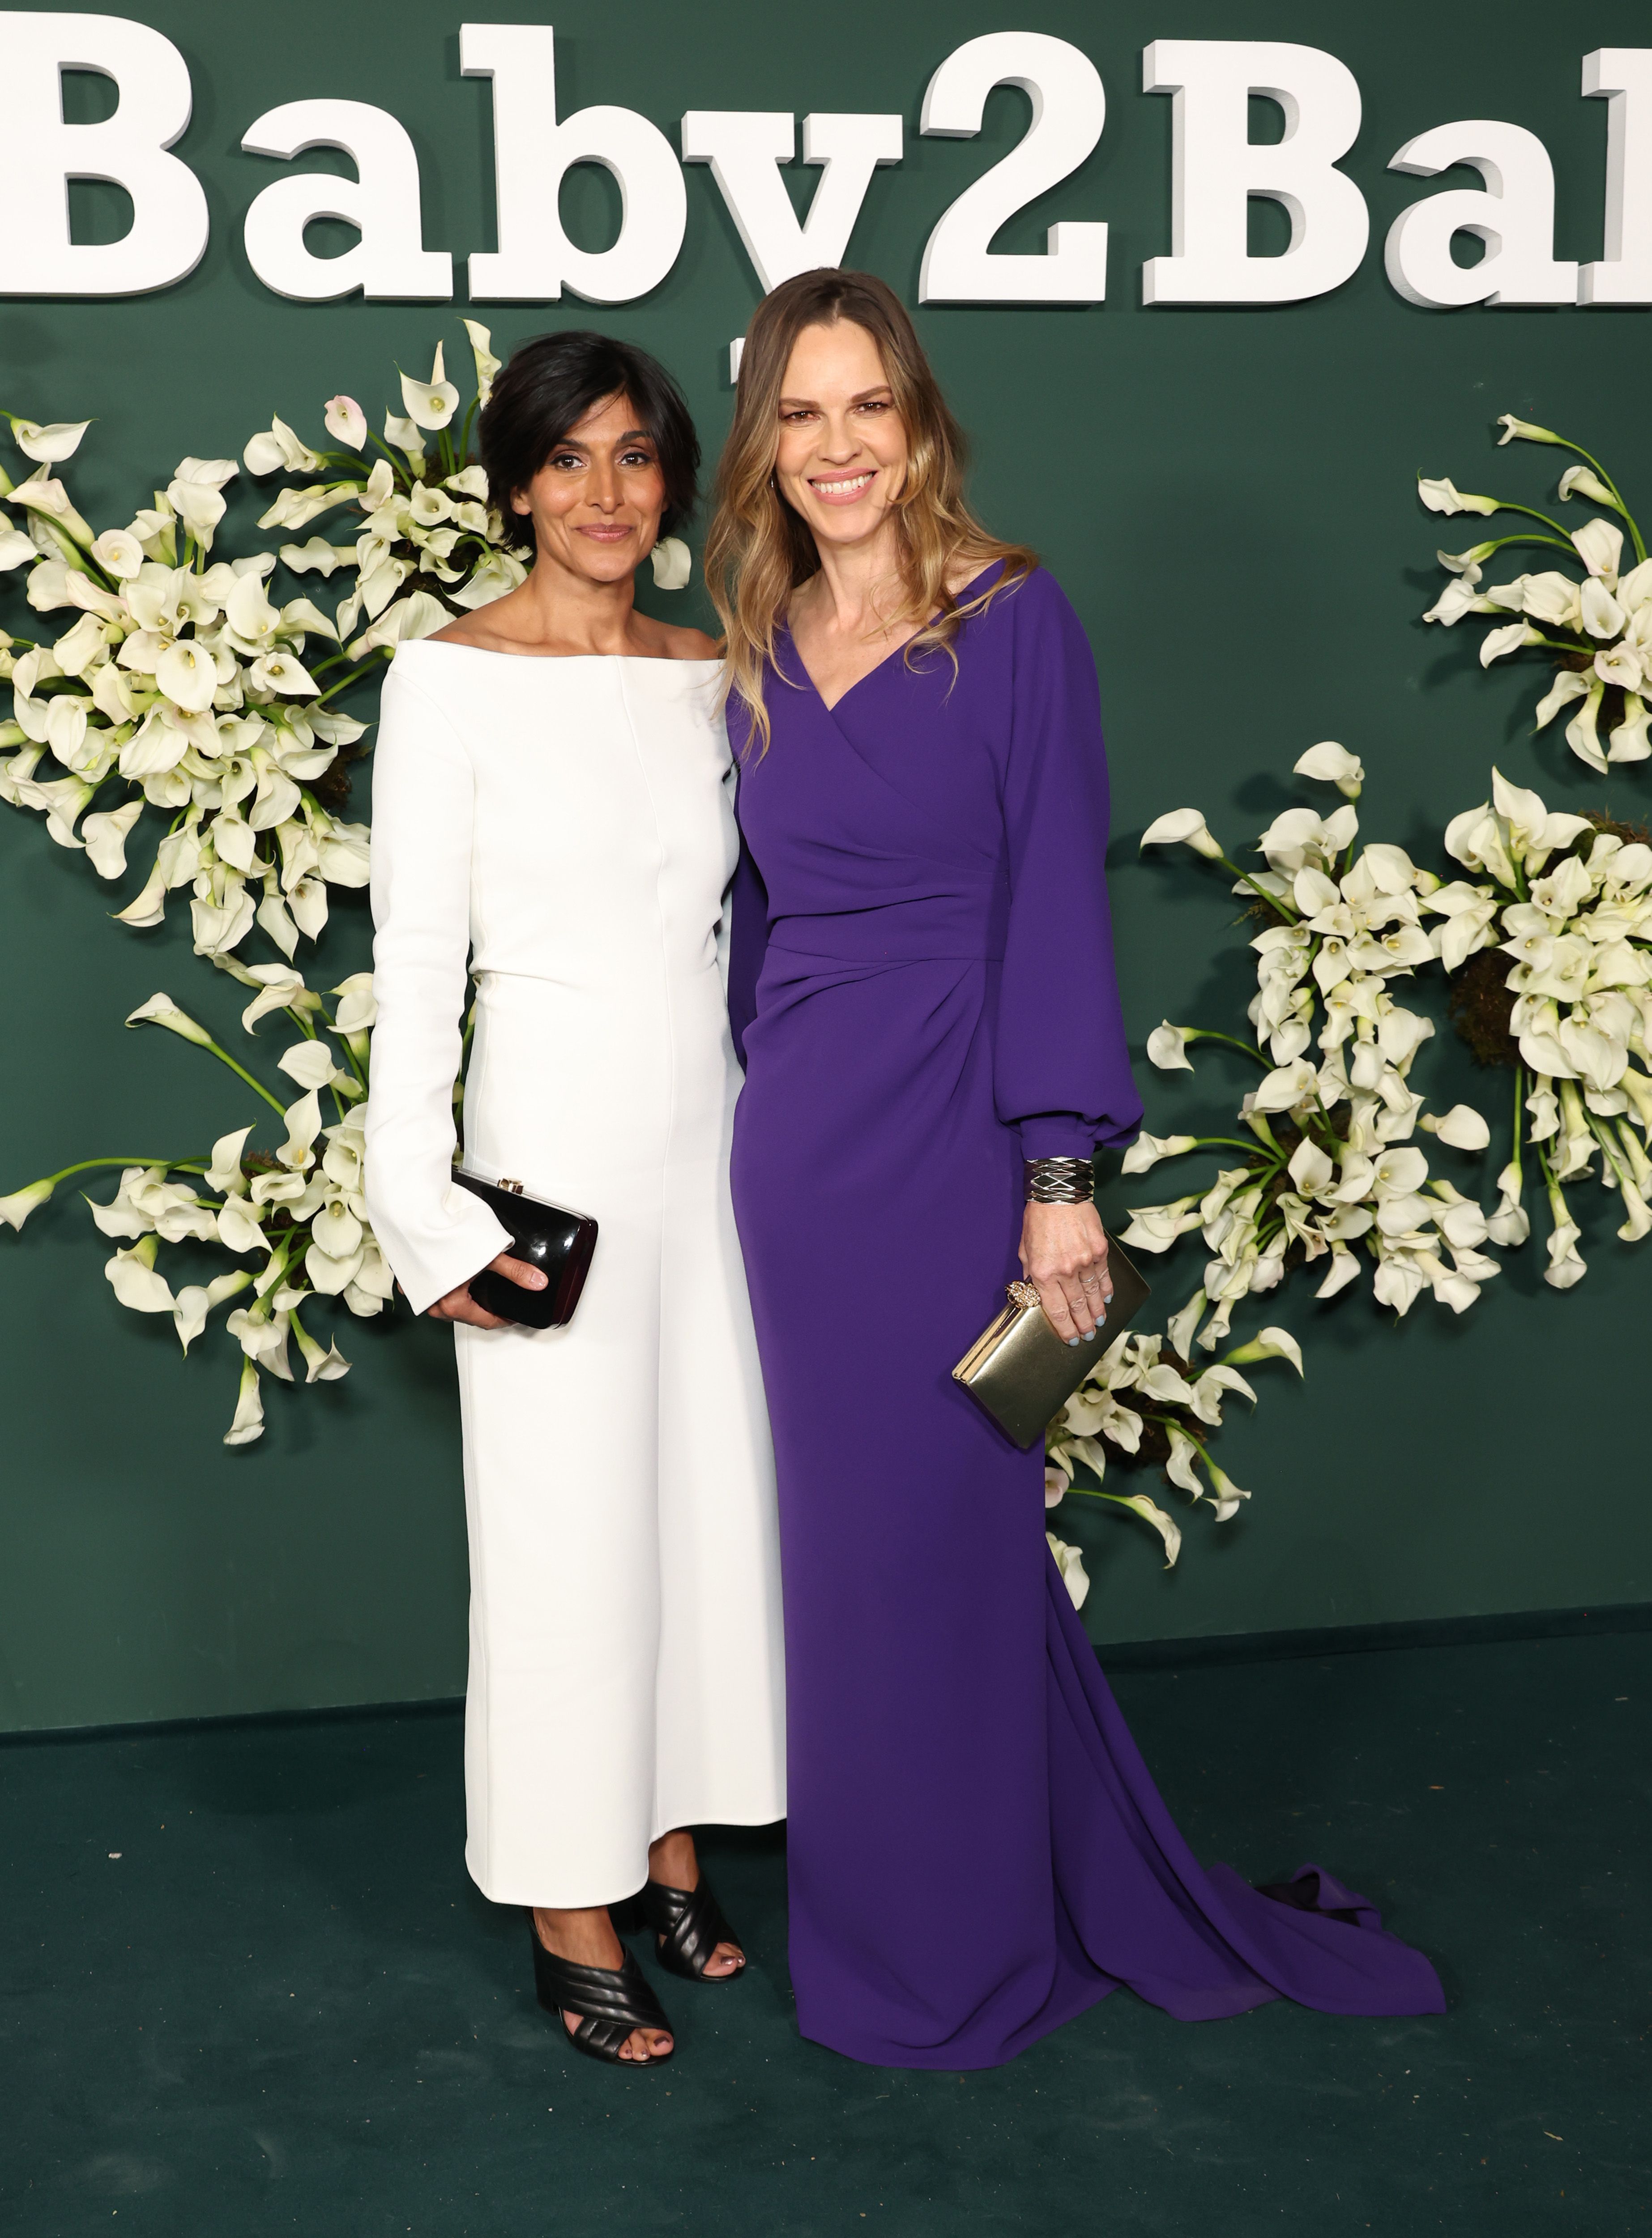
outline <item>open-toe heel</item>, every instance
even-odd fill
[[[531,1910],[529,1920],[537,1996],[540,2006],[552,2014],[581,2016],[578,2029],[564,2032],[573,2047],[585,2055],[603,2062],[640,2068],[664,2063],[672,2055],[669,2052],[631,2060],[622,2059],[622,2050],[631,2034],[638,2029],[671,2033],[670,2021],[632,1955],[627,1952],[619,1969],[599,1968],[565,1959],[545,1949]]]
[[[650,1879],[636,1900],[646,1923],[656,1936],[657,1961],[668,1970],[685,1979],[721,1983],[737,1979],[745,1968],[743,1949],[740,1964],[727,1975],[710,1975],[705,1970],[720,1943],[742,1947],[703,1873],[694,1890],[682,1890]]]

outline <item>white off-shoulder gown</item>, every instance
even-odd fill
[[[457,1328],[471,1568],[470,1667],[466,1731],[468,1869],[494,1900],[558,1908],[605,1904],[641,1887],[650,1840],[679,1824],[767,1823],[784,1815],[783,1650],[772,1453],[727,1172],[738,1073],[725,1011],[722,937],[737,851],[730,750],[716,701],[716,664],[608,657],[537,659],[420,640],[399,650],[386,685],[373,776],[376,1025],[367,1126],[366,1195],[381,1245],[415,1313],[467,1280],[509,1241],[492,1213],[451,1179],[467,957],[476,981],[476,1031],[464,1102],[465,1169],[596,1217],[600,1238],[581,1303],[565,1330]]]

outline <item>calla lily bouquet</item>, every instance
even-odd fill
[[[189,458],[127,526],[94,533],[55,471],[75,454],[90,422],[44,426],[10,414],[15,440],[35,470],[17,484],[0,469],[0,571],[26,570],[26,601],[36,614],[75,617],[36,639],[0,633],[0,673],[12,681],[13,719],[0,725],[0,799],[43,814],[54,841],[83,852],[104,879],[122,877],[133,828],[150,808],[166,822],[146,884],[118,917],[137,929],[161,924],[169,893],[188,889],[196,953],[219,962],[237,951],[256,924],[287,959],[327,923],[329,887],[362,887],[368,878],[368,829],[342,818],[348,782],[339,761],[367,729],[335,703],[392,656],[394,647],[497,597],[524,579],[479,467],[465,455],[474,414],[498,367],[486,329],[468,320],[477,385],[456,446],[449,427],[461,400],[437,349],[430,381],[401,380],[406,417],[387,414],[380,440],[353,399],[335,395],[324,408],[325,427],[342,449],[313,450],[280,418],[244,447],[248,473],[323,477],[280,492],[258,526],[294,532],[345,507],[360,519],[350,542],[333,544],[318,535],[235,558],[213,557],[235,461]],[[306,595],[277,603],[268,591],[278,561],[293,574],[352,579],[331,615]]]
[[[241,1019],[248,1033],[280,1011],[301,1033],[276,1065],[301,1092],[287,1102],[221,1047],[201,1024],[160,992],[129,1017],[128,1026],[158,1025],[204,1049],[228,1067],[281,1116],[286,1138],[274,1152],[248,1152],[252,1122],[219,1139],[209,1156],[102,1157],[80,1162],[0,1200],[0,1218],[17,1230],[65,1180],[97,1169],[119,1168],[119,1186],[111,1200],[89,1202],[98,1229],[123,1243],[104,1268],[118,1301],[135,1312],[171,1314],[185,1354],[218,1307],[245,1296],[226,1323],[243,1354],[238,1402],[225,1444],[244,1446],[263,1434],[261,1371],[292,1382],[287,1344],[296,1345],[308,1382],[341,1378],[350,1367],[330,1337],[326,1346],[305,1326],[302,1313],[338,1301],[358,1317],[376,1316],[393,1295],[393,1278],[373,1235],[362,1194],[363,1128],[356,1107],[369,1084],[371,1031],[376,1016],[370,973],[355,974],[334,990],[332,1010],[291,966],[233,967],[254,994]],[[188,1252],[202,1245],[247,1263],[173,1288],[157,1264],[162,1248]],[[323,1124],[322,1096],[329,1099],[335,1123]]]
[[[1652,567],[1642,533],[1605,467],[1568,438],[1504,414],[1503,445],[1516,439],[1563,448],[1577,459],[1559,478],[1558,500],[1584,498],[1618,517],[1596,515],[1574,532],[1540,509],[1496,497],[1462,493],[1450,480],[1418,479],[1418,494],[1427,509],[1444,515],[1508,513],[1536,524],[1437,558],[1453,578],[1423,619],[1450,627],[1470,614],[1499,619],[1480,644],[1482,665],[1524,649],[1539,649],[1553,660],[1556,679],[1535,710],[1540,730],[1568,706],[1576,707],[1564,732],[1570,749],[1597,771],[1652,757]],[[1490,585],[1483,582],[1488,562],[1511,547],[1557,549],[1582,576],[1553,566]],[[1634,562],[1624,569],[1626,530]]]
[[[1123,1159],[1127,1175],[1198,1151],[1237,1152],[1210,1184],[1166,1203],[1136,1208],[1122,1241],[1161,1254],[1182,1235],[1198,1231],[1211,1255],[1202,1284],[1168,1328],[1176,1352],[1218,1348],[1242,1299],[1274,1290],[1298,1265],[1320,1268],[1317,1296],[1329,1299],[1360,1278],[1363,1257],[1374,1263],[1374,1295],[1400,1316],[1426,1291],[1456,1314],[1468,1309],[1499,1268],[1481,1246],[1516,1239],[1511,1214],[1488,1215],[1446,1179],[1431,1176],[1428,1158],[1412,1139],[1419,1129],[1462,1150],[1482,1150],[1490,1140],[1485,1119],[1466,1104],[1435,1116],[1411,1080],[1417,1056],[1436,1030],[1431,1021],[1401,1004],[1396,990],[1437,954],[1423,913],[1440,906],[1441,881],[1391,844],[1357,844],[1363,766],[1344,747],[1326,741],[1296,763],[1297,773],[1335,786],[1345,798],[1328,817],[1308,806],[1287,808],[1258,839],[1265,868],[1247,872],[1229,860],[1196,809],[1160,816],[1143,835],[1142,846],[1181,843],[1232,873],[1261,928],[1252,938],[1259,987],[1247,1012],[1256,1039],[1164,1023],[1148,1039],[1148,1056],[1160,1069],[1192,1069],[1188,1047],[1206,1040],[1238,1051],[1261,1073],[1238,1114],[1248,1136],[1141,1136]]]
[[[1530,1226],[1522,1205],[1525,1149],[1533,1149],[1551,1213],[1545,1281],[1567,1289],[1587,1272],[1563,1185],[1593,1173],[1598,1156],[1602,1185],[1618,1192],[1624,1215],[1618,1238],[1634,1242],[1652,1231],[1652,1165],[1644,1145],[1652,1121],[1652,851],[1648,832],[1593,817],[1550,812],[1537,793],[1513,786],[1495,771],[1493,798],[1452,819],[1444,846],[1470,876],[1435,891],[1428,905],[1446,918],[1437,937],[1442,961],[1458,978],[1453,997],[1458,1028],[1481,1062],[1511,1066],[1515,1075],[1510,1158],[1498,1179],[1503,1200],[1490,1226],[1502,1242],[1523,1242]]]
[[[1126,1467],[1158,1462],[1169,1483],[1211,1506],[1216,1521],[1228,1520],[1252,1495],[1234,1484],[1208,1454],[1208,1433],[1220,1427],[1223,1404],[1234,1393],[1255,1404],[1256,1393],[1239,1370],[1242,1365],[1284,1357],[1303,1374],[1300,1348],[1288,1331],[1272,1327],[1199,1373],[1163,1336],[1125,1332],[1107,1350],[1046,1432],[1046,1508],[1056,1508],[1069,1494],[1107,1502],[1140,1516],[1160,1535],[1170,1568],[1180,1553],[1181,1530],[1173,1517],[1146,1495],[1105,1489],[1108,1460]],[[1088,1584],[1078,1551],[1047,1535],[1076,1604],[1080,1605]],[[1202,1467],[1209,1486],[1199,1480]]]

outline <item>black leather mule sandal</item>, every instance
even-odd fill
[[[633,1901],[641,1921],[656,1937],[657,1961],[671,1972],[686,1979],[719,1983],[733,1981],[744,1970],[745,1958],[739,1941],[702,1873],[695,1890],[681,1890],[650,1879]],[[742,1950],[740,1963],[728,1975],[709,1976],[704,1970],[721,1942]]]
[[[621,2059],[622,2049],[637,2029],[672,2033],[667,2016],[632,1955],[627,1952],[619,1969],[600,1968],[564,1959],[545,1948],[531,1910],[529,1919],[538,2002],[550,2014],[581,2016],[578,2029],[563,2032],[573,2048],[598,2061],[638,2068],[666,2063],[671,2054],[653,2055],[639,2059]]]

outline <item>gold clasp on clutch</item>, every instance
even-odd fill
[[[512,1194],[520,1195],[524,1194],[524,1185],[520,1181],[501,1177],[496,1186]]]
[[[1038,1308],[1041,1303],[1039,1293],[1034,1285],[1022,1279],[1010,1282],[1007,1287],[1007,1294],[1012,1304],[1022,1308]]]

